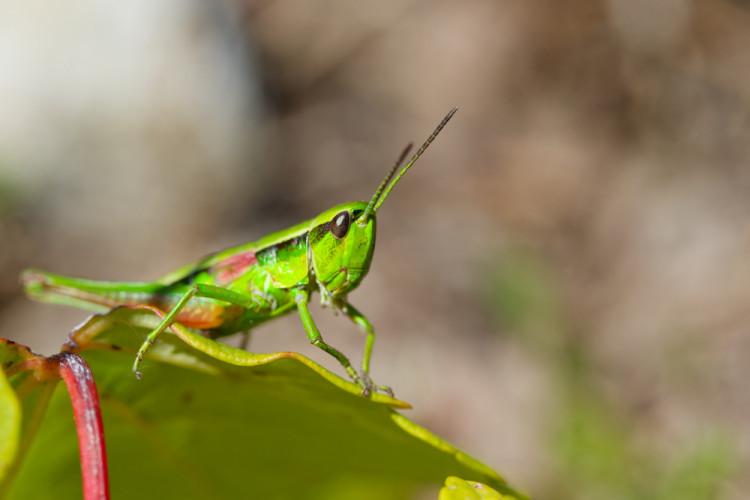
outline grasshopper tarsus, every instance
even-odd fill
[[[394,397],[394,393],[391,387],[389,386],[382,385],[378,385],[377,388],[378,391],[386,394],[387,395],[392,398]]]

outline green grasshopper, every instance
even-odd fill
[[[146,353],[164,331],[181,326],[200,331],[212,339],[242,332],[296,309],[311,343],[335,357],[367,397],[373,389],[391,393],[386,386],[374,386],[368,375],[375,331],[370,323],[347,299],[347,295],[359,285],[369,270],[374,251],[376,231],[376,213],[397,182],[425,151],[458,109],[454,108],[445,117],[401,171],[393,177],[413,145],[407,146],[368,202],[357,201],[335,206],[312,219],[252,242],[226,249],[177,270],[154,282],[108,282],[65,277],[31,269],[22,273],[21,280],[28,295],[40,301],[63,304],[100,312],[119,307],[150,309],[162,319],[158,327],[150,333],[138,351],[133,367],[134,376],[141,378],[140,366]],[[313,291],[321,292],[321,305],[331,307],[349,317],[366,335],[360,375],[341,352],[325,343],[307,307]]]

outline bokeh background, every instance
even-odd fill
[[[370,275],[350,299],[377,327],[372,377],[415,406],[409,416],[479,458],[539,499],[740,499],[750,497],[750,4],[744,0],[403,1],[193,0],[106,2],[75,0],[61,2],[0,2],[0,334],[51,355],[86,312],[29,302],[18,289],[18,272],[28,266],[97,279],[150,280],[212,251],[249,240],[309,218],[337,203],[368,198],[407,141],[422,142],[451,106],[462,106],[452,121],[379,212],[378,245]],[[309,345],[297,317],[291,316],[258,329],[250,347],[255,351],[298,350],[336,371],[338,364]],[[312,311],[327,340],[358,361],[363,339],[349,322],[316,307]]]

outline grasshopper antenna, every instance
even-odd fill
[[[379,197],[372,208],[371,213],[375,214],[395,185],[406,172],[417,160],[425,151],[448,122],[453,116],[459,107],[454,107],[443,119],[430,136],[398,174],[394,178],[390,172],[383,183],[391,182],[384,190],[379,189],[376,193],[380,193]],[[371,201],[365,212],[369,217]]]
[[[375,192],[364,212],[360,218],[362,224],[366,223],[372,210],[388,183],[393,177],[397,169],[401,165],[413,146],[413,142],[407,143],[407,145],[391,168],[390,170]]]

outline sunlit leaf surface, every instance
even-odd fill
[[[155,346],[144,366],[144,379],[136,380],[131,371],[134,353],[147,331],[119,324],[86,341],[98,348],[82,353],[94,372],[102,403],[113,498],[308,498],[312,499],[361,498],[410,498],[424,487],[439,487],[446,476],[457,475],[503,489],[505,483],[497,473],[405,418],[393,409],[404,404],[380,394],[376,402],[362,397],[357,386],[330,373],[305,358],[274,356],[260,365],[254,355],[229,347],[217,347],[212,357],[186,345],[174,335],[164,335]],[[81,479],[76,438],[69,398],[60,384],[53,397],[43,423],[11,487],[9,498],[75,498],[81,496]],[[236,361],[228,365],[226,357]]]

